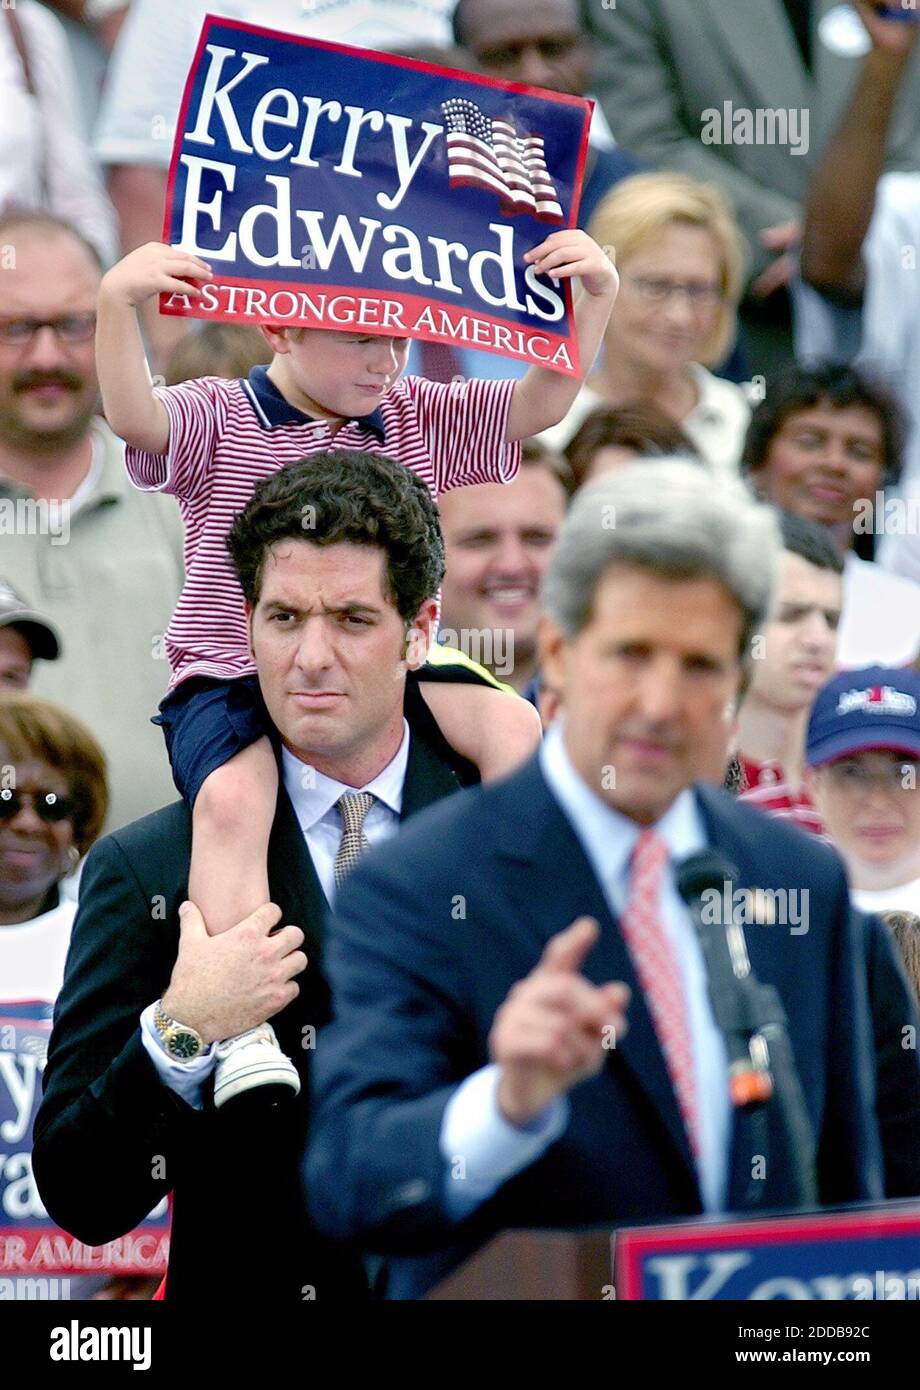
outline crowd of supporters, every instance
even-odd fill
[[[835,9],[816,0],[763,0],[727,7],[701,0],[419,0],[313,0],[16,0],[0,17],[0,516],[0,1006],[57,997],[85,858],[94,841],[168,804],[176,795],[162,732],[151,723],[171,679],[166,633],[185,581],[182,519],[174,498],[138,490],[125,471],[125,443],[105,417],[95,368],[99,282],[120,258],[161,236],[167,169],[185,76],[206,12],[381,50],[596,100],[578,225],[614,255],[621,285],[600,349],[565,419],[523,441],[521,469],[510,483],[478,477],[439,498],[445,565],[438,633],[472,681],[514,691],[535,708],[545,730],[564,714],[561,693],[540,669],[537,640],[542,584],[572,498],[615,470],[651,459],[684,458],[709,475],[713,490],[741,483],[779,512],[784,557],[767,622],[754,638],[731,746],[712,776],[750,804],[834,845],[845,863],[857,907],[887,914],[917,988],[920,881],[920,276],[920,50],[914,25],[882,16],[875,0]],[[150,371],[169,387],[206,378],[259,381],[273,350],[256,328],[158,316],[148,304],[141,317]],[[523,368],[493,355],[414,343],[408,371],[432,380],[520,378]],[[418,715],[483,772],[486,753],[452,722],[444,684],[431,677]],[[96,1281],[88,1292],[139,1297],[153,1286]],[[774,117],[771,138],[757,136],[763,111]],[[888,703],[881,737],[871,709]]]

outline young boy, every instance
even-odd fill
[[[176,784],[193,811],[193,846],[188,889],[212,935],[228,929],[268,900],[267,847],[277,799],[278,775],[274,753],[244,679],[254,673],[240,592],[224,545],[231,523],[259,479],[309,454],[337,447],[378,450],[416,470],[435,495],[466,484],[512,480],[519,466],[519,441],[561,421],[580,387],[580,380],[533,366],[520,381],[473,381],[443,385],[412,377],[401,380],[410,340],[386,335],[260,326],[275,355],[268,368],[256,368],[247,382],[207,378],[153,391],[138,323],[137,308],[163,291],[197,297],[213,273],[204,261],[179,249],[152,242],[129,254],[103,277],[98,304],[97,363],[106,417],[127,443],[126,466],[136,487],[176,494],[186,523],[186,584],[165,639],[173,676],[161,713]],[[527,703],[486,688],[426,683],[425,697],[448,742],[490,777],[516,764],[540,734]],[[572,229],[553,233],[524,258],[538,273],[583,281],[574,319],[583,371],[589,370],[603,337],[619,284],[611,261],[583,231]],[[262,1067],[230,1040],[218,1046],[215,1100],[264,1081],[300,1088],[296,1070],[276,1046]]]

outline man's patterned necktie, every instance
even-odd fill
[[[376,798],[370,792],[344,793],[335,804],[343,824],[343,833],[334,863],[335,884],[338,888],[363,852],[370,846],[363,828],[365,819]]]
[[[629,897],[620,925],[648,1005],[694,1155],[699,1154],[699,1121],[692,1047],[682,980],[674,953],[661,917],[660,895],[668,856],[667,844],[654,832],[646,828],[640,835],[632,856]]]

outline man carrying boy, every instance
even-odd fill
[[[233,1271],[249,1270],[242,1299],[327,1302],[363,1296],[363,1273],[353,1250],[323,1240],[306,1219],[297,1168],[308,1124],[306,1081],[329,1014],[329,993],[319,966],[324,917],[363,840],[373,845],[398,832],[404,819],[458,788],[453,771],[410,729],[403,715],[405,678],[424,653],[406,654],[405,631],[429,631],[445,562],[437,511],[422,483],[400,465],[371,453],[345,452],[314,457],[265,480],[233,526],[233,563],[247,601],[253,658],[282,780],[267,858],[272,899],[218,936],[208,936],[194,907],[185,907],[193,827],[188,809],[180,801],[98,842],[84,866],[80,903],[44,1075],[44,1099],[35,1123],[34,1170],[43,1201],[57,1223],[89,1245],[103,1244],[132,1230],[168,1191],[174,1196],[167,1300],[225,1300]],[[304,1090],[289,1105],[215,1108],[209,1091],[221,1038],[246,1031],[260,1032],[271,1017]],[[309,693],[322,685],[342,692],[336,700],[317,701]],[[313,530],[300,527],[305,506],[313,508]],[[353,812],[364,820],[355,834]]]
[[[408,338],[261,325],[275,356],[267,369],[256,369],[247,382],[208,379],[152,392],[137,316],[139,306],[161,292],[201,293],[187,282],[212,279],[207,263],[182,250],[152,243],[133,252],[107,274],[100,290],[97,357],[106,415],[127,443],[126,464],[133,481],[142,489],[171,492],[178,498],[186,527],[186,585],[166,636],[173,683],[160,712],[177,786],[193,809],[193,846],[188,895],[202,911],[209,933],[223,932],[269,899],[265,855],[276,805],[277,770],[254,677],[239,588],[223,549],[233,519],[260,479],[310,454],[334,448],[381,451],[418,473],[434,497],[460,485],[511,480],[519,464],[518,441],[558,422],[570,407],[581,382],[535,366],[519,381],[475,381],[448,386],[411,377],[400,381],[409,345]],[[449,743],[489,776],[515,765],[540,736],[529,710],[498,692],[441,686],[425,695]],[[554,233],[523,257],[537,275],[582,279],[575,319],[582,369],[593,363],[616,296],[618,278],[610,260],[582,230],[570,229]],[[298,1089],[297,1071],[265,1032],[220,1043],[214,1100],[220,1104],[256,1083]],[[318,711],[332,708],[340,692],[320,686],[302,693]]]

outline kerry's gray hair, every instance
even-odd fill
[[[542,586],[542,605],[568,637],[574,637],[589,619],[598,582],[611,565],[638,566],[666,579],[710,577],[719,581],[737,602],[743,617],[741,656],[747,656],[750,640],[766,617],[783,547],[777,517],[771,508],[755,500],[742,483],[718,477],[695,464],[676,458],[627,464],[578,491],[561,530],[558,546]]]

